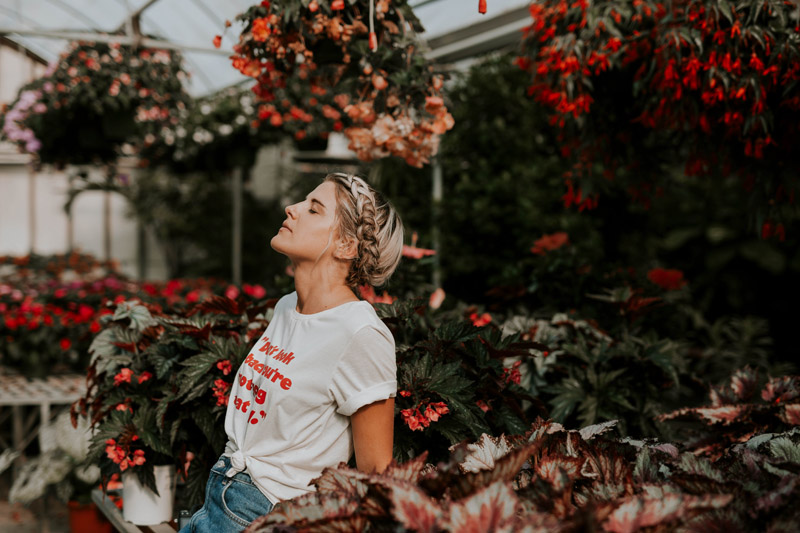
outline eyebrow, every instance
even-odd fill
[[[317,204],[320,206],[324,209],[326,209],[326,207],[322,202],[315,198],[306,198],[309,199],[312,203],[313,204]]]

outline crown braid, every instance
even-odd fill
[[[357,255],[352,261],[346,282],[352,288],[367,284],[375,286],[382,285],[393,273],[401,257],[403,232],[402,223],[394,208],[376,191],[361,178],[350,174],[336,173],[327,176],[325,179],[337,183],[337,214],[340,220],[339,224],[341,236],[354,237],[357,241]]]

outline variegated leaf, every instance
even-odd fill
[[[567,530],[569,526],[550,513],[543,513],[536,512],[524,514],[521,518],[520,523],[514,530],[515,533],[558,533]]]
[[[773,402],[779,399],[783,402],[788,402],[800,396],[800,376],[784,376],[770,379],[762,391],[762,399],[768,402]]]
[[[580,470],[584,459],[569,457],[562,455],[554,455],[546,454],[537,461],[534,470],[538,477],[545,480],[552,485],[559,491],[564,487],[560,487],[561,481],[559,473],[563,472],[569,479],[573,480],[580,477]]]
[[[282,502],[267,515],[268,520],[262,523],[263,527],[281,524],[287,524],[299,528],[321,520],[354,515],[360,509],[360,499],[340,494],[322,494],[315,492]]]
[[[497,437],[492,437],[484,433],[479,441],[466,446],[467,454],[463,461],[459,465],[463,472],[477,472],[483,470],[490,470],[494,467],[497,460],[504,456],[510,451],[511,447],[504,435]]]
[[[407,481],[415,484],[422,475],[426,467],[426,461],[428,454],[427,450],[418,456],[401,464],[397,464],[392,462],[382,474],[397,480]]]
[[[795,492],[800,482],[800,476],[785,475],[780,481],[776,488],[756,500],[755,504],[755,508],[760,511],[769,511],[786,505],[787,503],[796,505],[799,496]]]
[[[713,466],[709,460],[696,456],[693,454],[688,452],[681,455],[678,465],[681,470],[688,474],[695,474],[709,478],[719,483],[723,483],[724,481],[722,474]]]
[[[755,392],[758,377],[756,371],[749,367],[744,367],[746,368],[737,370],[731,377],[730,387],[738,401],[745,401],[752,397]]]
[[[715,495],[691,496],[676,494],[664,494],[662,498],[651,499],[640,496],[631,496],[624,499],[603,524],[603,530],[618,533],[631,533],[647,527],[651,527],[690,517],[690,511],[720,508],[725,506],[733,499],[733,495]]]
[[[343,466],[336,468],[326,468],[321,475],[310,482],[315,485],[319,493],[333,493],[340,492],[350,496],[354,496],[363,497],[369,488],[366,482],[370,475]]]
[[[588,426],[580,429],[579,432],[581,436],[584,440],[589,440],[598,435],[605,433],[613,428],[617,425],[618,421],[616,420],[611,420],[604,422]]]
[[[518,504],[518,499],[508,483],[499,481],[479,491],[464,500],[451,504],[447,518],[443,522],[443,527],[452,532],[465,533],[493,533],[512,532]]]
[[[421,490],[410,483],[397,484],[392,487],[390,499],[392,503],[394,517],[404,528],[423,533],[428,532],[432,533],[440,529],[437,525],[439,520],[442,515],[442,511],[436,502]]]
[[[456,499],[464,497],[474,492],[479,488],[487,486],[498,481],[511,482],[519,472],[523,465],[540,446],[539,442],[524,445],[514,449],[495,462],[494,468],[477,472],[470,472],[455,478],[455,484],[449,488],[452,497]]]
[[[751,406],[747,405],[725,405],[725,406],[706,408],[696,408],[695,412],[712,423],[721,423],[725,426],[744,417],[751,410]]]
[[[800,425],[800,403],[793,404],[787,404],[784,406],[784,410],[781,417],[783,421],[788,424],[796,426]]]

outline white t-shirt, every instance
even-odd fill
[[[224,454],[231,457],[232,467],[225,475],[230,476],[245,469],[259,489],[274,504],[315,490],[308,483],[326,468],[349,460],[353,453],[352,433],[349,416],[365,405],[395,396],[397,386],[394,338],[369,303],[364,301],[351,302],[314,314],[302,314],[296,311],[297,292],[282,297],[276,305],[272,320],[239,369],[229,397],[225,425],[228,441]]]

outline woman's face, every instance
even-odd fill
[[[288,206],[285,210],[287,217],[279,231],[271,240],[271,247],[278,252],[288,256],[294,263],[306,260],[317,262],[323,254],[331,254],[335,246],[336,233],[334,228],[336,205],[336,186],[333,182],[325,181],[318,186],[301,202]]]

